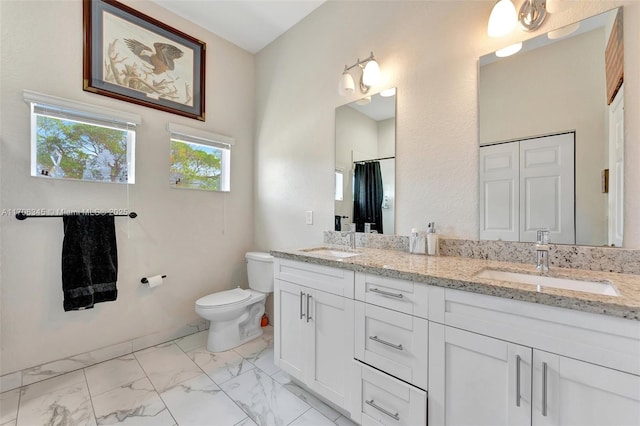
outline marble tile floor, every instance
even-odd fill
[[[206,350],[207,330],[46,380],[0,394],[0,426],[137,425],[164,426],[218,426],[265,425],[354,426],[351,421],[290,380],[289,376],[273,364],[273,328],[267,326],[263,335],[235,349],[220,353],[211,353]]]

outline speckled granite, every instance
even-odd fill
[[[640,250],[604,247],[564,245],[557,245],[551,244],[549,260],[552,267],[561,268],[570,268],[640,275]],[[533,243],[528,243],[497,241],[484,241],[440,238],[440,255],[530,264],[535,261],[535,249]],[[409,238],[405,236],[395,236],[357,233],[357,247],[409,251]],[[341,237],[339,232],[327,231],[323,234],[325,244],[349,245],[348,237]]]
[[[356,246],[359,247],[393,250],[409,251],[409,237],[396,235],[374,234],[356,233]],[[324,231],[324,244],[347,246],[350,244],[350,238],[348,235],[344,236],[339,232],[335,231]]]
[[[550,244],[549,263],[553,267],[583,269],[595,271],[601,271],[630,274],[640,274],[640,250],[605,247],[562,245]],[[535,261],[535,248],[533,243],[506,242],[500,241],[479,241],[448,239],[442,239],[440,245],[441,255],[522,263],[531,263]]]
[[[579,279],[587,281],[611,282],[616,288],[620,296],[610,296],[546,287],[538,288],[537,286],[477,278],[476,274],[486,268],[537,274],[534,265],[483,259],[477,259],[449,256],[441,256],[435,257],[411,254],[398,250],[385,250],[369,248],[357,248],[361,255],[340,259],[335,257],[319,255],[307,248],[298,250],[275,250],[271,252],[275,257],[284,258],[352,270],[358,272],[365,272],[443,287],[529,302],[542,304],[640,321],[640,275],[562,268],[556,268],[549,272],[549,276]],[[331,248],[344,249],[344,246],[326,246]]]

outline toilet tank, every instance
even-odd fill
[[[251,289],[264,293],[272,293],[274,288],[273,275],[273,266],[274,258],[269,253],[259,252],[248,252],[245,256],[247,263],[248,282]]]

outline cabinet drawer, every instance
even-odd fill
[[[413,426],[420,425],[426,425],[427,419],[427,393],[421,390],[372,368],[358,362],[354,361],[353,387],[354,391],[354,402],[351,412],[352,419],[362,425],[409,425]]]
[[[354,297],[354,272],[347,270],[285,259],[281,259],[275,258],[274,271],[275,278],[307,287],[350,298]]]
[[[361,302],[355,301],[355,358],[422,389],[427,389],[428,377],[427,373],[428,357],[428,321],[424,319]]]
[[[364,273],[356,273],[355,280],[355,298],[358,300],[408,314],[424,318],[428,318],[428,285],[418,284],[409,281],[378,276]]]

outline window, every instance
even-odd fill
[[[31,175],[40,177],[118,183],[135,183],[135,169],[134,158],[136,126],[141,122],[139,116],[110,110],[24,90],[24,99],[31,105]]]
[[[170,185],[175,188],[198,189],[212,191],[221,191],[226,192],[230,191],[230,161],[231,147],[234,142],[233,138],[199,130],[170,124],[169,129],[171,136],[170,161]]]
[[[344,175],[342,170],[336,169],[335,172],[335,200],[338,201],[342,201],[344,196],[343,192],[344,179]]]

